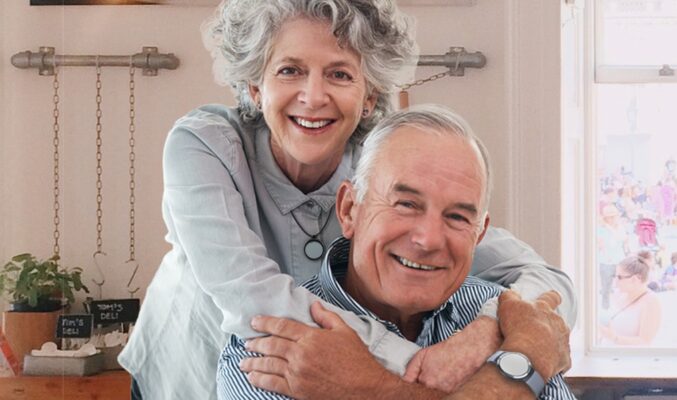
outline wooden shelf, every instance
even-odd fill
[[[130,392],[131,378],[126,371],[108,371],[96,375],[84,377],[70,376],[21,376],[0,378],[0,399],[25,400],[43,399],[48,400],[119,400],[130,399]]]

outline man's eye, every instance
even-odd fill
[[[464,216],[460,214],[452,213],[454,214],[449,214],[448,217],[453,223],[470,223],[469,219]]]
[[[412,202],[413,201],[400,200],[395,203],[396,206],[405,208],[410,209],[414,209],[418,208],[416,203]]]

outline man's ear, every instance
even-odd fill
[[[346,179],[340,186],[337,192],[336,203],[336,209],[337,217],[342,229],[342,233],[345,238],[351,239],[354,233],[355,227],[355,213],[357,205],[355,199],[356,194],[354,188],[350,182]]]
[[[488,211],[485,215],[482,229],[480,233],[476,242],[477,246],[482,240],[485,235],[490,223],[490,217]]]

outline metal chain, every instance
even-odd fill
[[[54,214],[53,218],[54,228],[53,235],[54,241],[53,250],[54,256],[58,259],[60,252],[59,242],[60,234],[59,226],[60,222],[59,213],[60,208],[59,197],[60,192],[59,187],[59,133],[60,129],[59,124],[59,96],[58,91],[59,87],[58,72],[55,62],[53,84],[53,102],[54,106],[53,111],[53,149],[53,194],[54,198],[53,207]]]
[[[96,175],[97,173],[96,188],[97,192],[96,197],[97,207],[96,214],[97,220],[96,229],[97,233],[96,248],[96,253],[102,253],[102,246],[103,242],[102,237],[102,157],[102,138],[101,134],[102,130],[101,117],[102,119],[101,103],[102,99],[101,94],[102,83],[101,82],[101,68],[98,61],[98,57],[97,55],[96,76],[96,162]]]
[[[129,234],[129,251],[130,255],[129,260],[131,261],[135,260],[135,149],[135,140],[134,136],[135,132],[135,97],[134,93],[135,85],[134,77],[135,73],[135,68],[130,60],[129,77],[130,75],[129,84],[129,146],[130,150],[129,155],[129,174],[130,178],[129,185],[130,192],[129,199],[129,215],[130,219]]]
[[[398,85],[398,87],[401,91],[405,91],[414,86],[419,86],[424,84],[428,82],[434,81],[438,79],[442,78],[448,75],[449,71],[445,71],[447,72],[441,72],[433,75],[427,78],[417,80],[408,84]]]

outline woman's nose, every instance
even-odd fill
[[[299,94],[299,101],[301,102],[311,109],[319,109],[328,103],[329,97],[326,86],[326,81],[321,74],[314,74],[310,73],[307,77]]]

